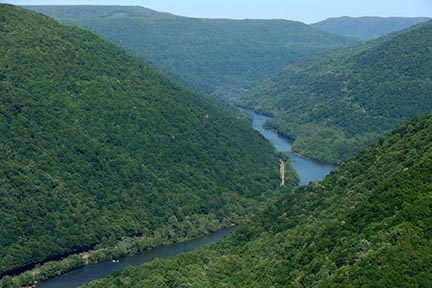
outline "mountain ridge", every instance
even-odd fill
[[[98,261],[159,245],[191,238],[237,222],[259,210],[262,205],[277,194],[279,156],[268,142],[244,123],[230,117],[216,107],[211,106],[200,96],[174,83],[134,57],[90,33],[74,26],[64,25],[44,15],[11,5],[0,4],[0,89],[2,96],[0,100],[0,191],[0,276],[12,275],[50,260],[92,249],[103,252],[93,259],[84,259],[74,256],[68,266],[54,269],[50,265],[40,277],[45,278],[84,264],[87,260]],[[31,284],[34,276],[28,273],[23,276],[25,285]],[[294,171],[286,173],[291,186],[295,183]],[[128,244],[119,248],[114,245],[121,240]],[[136,242],[130,240],[135,237],[142,239]]]
[[[159,70],[169,75],[175,80],[201,90],[219,95],[245,88],[249,88],[257,84],[266,77],[290,63],[296,62],[306,56],[320,53],[329,49],[351,45],[354,41],[345,37],[324,32],[300,22],[284,20],[241,20],[193,18],[178,16],[161,17],[157,16],[127,17],[128,13],[138,15],[140,10],[124,7],[101,6],[95,7],[53,6],[26,6],[55,18],[69,21],[87,29],[124,48],[152,64]],[[103,16],[124,13],[124,17],[100,17]],[[92,17],[82,17],[87,14],[86,9],[91,9]]]
[[[391,33],[406,29],[418,23],[429,21],[432,18],[426,17],[387,17],[367,16],[357,17],[343,16],[341,17],[332,17],[316,23],[311,24],[311,26],[324,31],[337,34],[362,40],[363,41],[372,40]]]
[[[432,55],[429,50],[432,40],[432,20],[417,25],[406,30],[394,33],[366,43],[313,57],[287,67],[282,71],[274,75],[257,87],[246,93],[236,100],[237,104],[255,109],[259,112],[274,115],[267,125],[295,139],[293,149],[309,157],[334,162],[340,162],[352,157],[379,135],[389,131],[418,114],[427,113],[432,109],[431,82]]]

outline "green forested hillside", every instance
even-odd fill
[[[195,236],[231,223],[257,211],[259,204],[270,200],[274,195],[273,189],[278,186],[278,157],[269,143],[249,127],[205,103],[200,97],[173,83],[119,49],[90,33],[75,27],[60,25],[57,21],[42,15],[2,3],[0,10],[0,277],[30,268],[38,263],[94,248],[106,247],[125,237],[143,236],[152,243],[172,242]],[[75,266],[87,259],[78,257]],[[147,248],[148,242],[133,250]],[[294,182],[293,171],[288,176]]]
[[[432,22],[430,21],[398,33],[351,48],[344,49],[308,59],[297,64],[291,65],[239,99],[237,103],[274,116],[269,125],[295,139],[293,149],[311,157],[334,162],[340,162],[353,156],[379,135],[389,131],[416,115],[432,111]]]
[[[357,157],[336,169],[321,182],[316,182],[292,191],[287,190],[281,200],[253,219],[237,228],[225,239],[209,247],[168,259],[157,260],[137,268],[128,268],[105,279],[95,281],[83,287],[136,287],[432,287],[432,281],[432,135],[432,115],[421,117],[386,136],[381,138]]]
[[[355,42],[351,39],[321,31],[299,22],[280,20],[240,20],[187,18],[154,11],[141,7],[103,6],[28,6],[28,8],[41,12],[52,17],[76,23],[129,50],[146,60],[151,62],[160,70],[170,74],[175,79],[195,88],[220,94],[226,91],[252,87],[280,69],[309,55],[321,53],[332,48],[346,46]]]
[[[351,37],[362,40],[370,40],[375,39],[390,33],[399,31],[410,27],[416,24],[430,20],[430,18],[422,17],[362,17],[345,17],[330,18],[317,23],[311,24],[312,27],[331,33],[342,35],[342,36]]]

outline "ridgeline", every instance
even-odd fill
[[[430,18],[422,17],[348,17],[342,17],[330,18],[320,22],[311,24],[312,27],[328,32],[365,41],[368,40],[372,40],[400,30],[406,29],[416,24],[430,20]]]
[[[321,31],[300,22],[281,20],[252,20],[207,19],[182,17],[166,13],[162,13],[141,7],[121,6],[26,6],[46,15],[79,25],[130,51],[150,63],[159,70],[169,74],[172,78],[199,90],[220,95],[254,86],[289,64],[299,61],[306,56],[318,54],[333,48],[349,46],[357,42],[349,38]]]
[[[69,255],[92,249],[101,252],[92,258],[76,256],[58,266],[41,266],[38,275],[27,273],[15,284],[22,285],[60,273],[89,262],[102,260],[160,245],[192,238],[237,222],[256,212],[277,194],[279,157],[269,143],[245,124],[226,115],[220,110],[209,105],[198,95],[194,94],[157,73],[153,69],[91,33],[72,26],[65,26],[46,16],[3,3],[0,7],[0,227],[0,276],[16,274],[51,260],[63,259]],[[294,171],[286,173],[291,186],[295,181]],[[3,286],[10,282],[11,277],[4,277]],[[122,245],[115,246],[121,240]]]
[[[267,125],[294,139],[293,150],[310,157],[335,163],[339,163],[354,156],[380,135],[390,131],[416,116],[432,111],[432,20],[413,27],[355,47],[343,49],[307,59],[299,63],[289,66],[237,100],[237,104],[255,109],[259,112],[275,116]]]

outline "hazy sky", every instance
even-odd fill
[[[218,18],[232,18],[236,19],[251,18],[258,18],[262,19],[275,18],[297,20],[308,23],[316,22],[330,17],[347,16],[423,16],[432,17],[432,0],[3,0],[0,1],[18,5],[70,5],[83,4],[106,5],[137,5],[153,9],[158,11],[169,12],[178,15],[195,17]]]

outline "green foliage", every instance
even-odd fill
[[[355,42],[342,36],[326,33],[299,22],[280,20],[240,20],[187,18],[154,11],[140,7],[104,6],[29,6],[27,7],[52,17],[75,23],[134,53],[143,59],[152,63],[157,69],[170,74],[173,78],[194,88],[223,95],[227,91],[253,87],[276,71],[307,56],[321,53],[332,48],[346,46]]]
[[[343,16],[345,17],[330,18],[317,23],[311,24],[312,27],[328,32],[348,37],[351,37],[362,40],[370,40],[375,39],[390,33],[399,31],[410,27],[416,24],[430,20],[430,18],[422,17],[414,17],[410,18],[404,17],[358,17],[358,18]]]
[[[92,282],[83,287],[106,287],[428,287],[432,286],[432,217],[432,114],[427,117],[420,117],[379,140],[354,159],[336,169],[322,181],[292,190],[285,190],[282,199],[270,206],[256,217],[234,230],[228,237],[211,246],[171,258],[151,262],[139,267],[126,269],[103,279]]]
[[[275,197],[274,188],[278,186],[278,157],[271,145],[245,124],[224,114],[197,95],[175,84],[121,50],[89,33],[75,27],[65,26],[45,16],[9,5],[0,5],[0,275],[13,274],[50,260],[60,259],[74,253],[111,246],[121,239],[138,236],[148,240],[140,249],[163,243],[172,242],[192,237],[239,220],[246,215],[256,213],[260,205]]]
[[[391,130],[419,114],[429,113],[432,109],[432,22],[430,21],[404,31],[354,47],[332,52],[325,55],[314,57],[288,67],[248,93],[237,99],[237,103],[274,116],[268,125],[295,139],[293,149],[310,157],[337,163],[353,157],[375,138]]]

